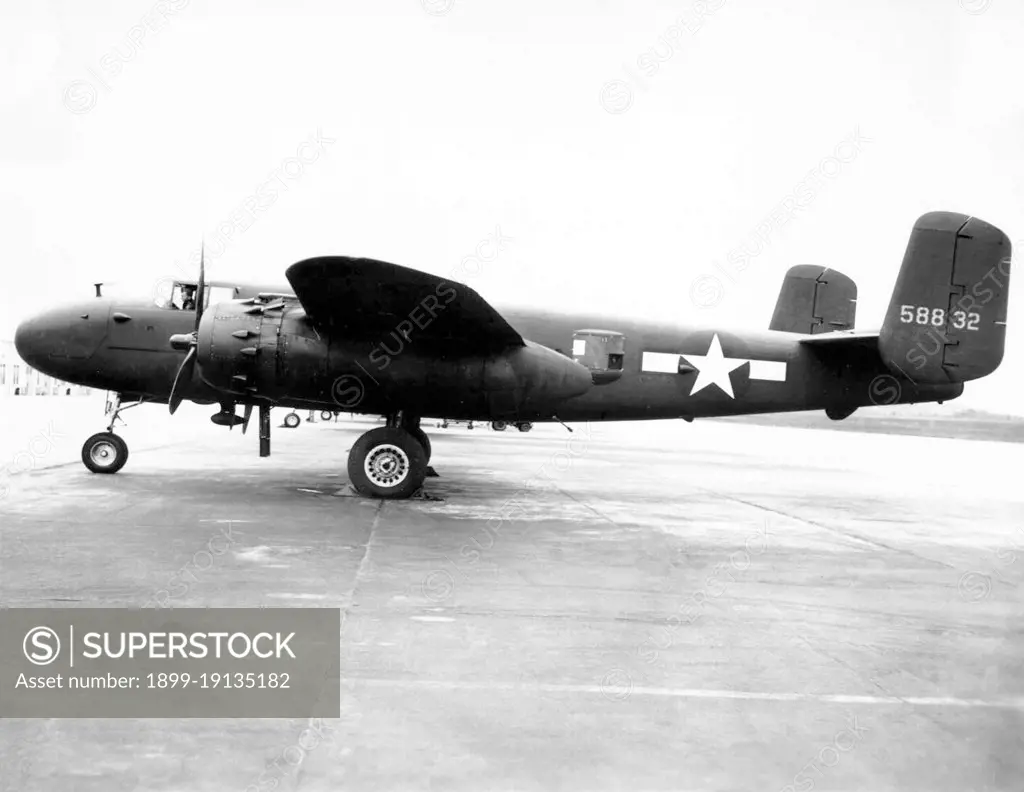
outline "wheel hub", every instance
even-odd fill
[[[110,441],[101,441],[94,444],[90,450],[90,458],[98,466],[106,467],[112,464],[115,460],[117,455],[116,450]]]
[[[410,466],[409,459],[405,452],[397,446],[390,444],[383,444],[372,449],[365,459],[364,470],[368,479],[379,487],[393,487],[402,483],[409,476]]]

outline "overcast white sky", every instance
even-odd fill
[[[181,272],[205,235],[212,276],[284,283],[284,267],[311,254],[368,255],[447,275],[500,227],[507,248],[465,280],[491,301],[595,309],[678,320],[766,328],[783,274],[794,263],[820,263],[845,271],[860,285],[859,327],[879,325],[914,221],[927,210],[946,209],[974,214],[1003,228],[1019,248],[1024,242],[1024,4],[1013,0],[711,0],[704,2],[542,0],[378,0],[372,3],[179,0],[118,0],[89,4],[65,2],[6,3],[0,15],[0,137],[5,287],[0,292],[0,336],[10,336],[18,319],[57,301],[90,296],[96,279],[136,285],[145,294],[163,274]],[[968,387],[961,404],[1024,413],[1024,286],[1018,277],[1011,299],[1007,356],[996,375]],[[752,236],[784,198],[844,142],[857,136],[859,149],[819,179],[814,200],[759,244]],[[222,227],[267,182],[256,212],[224,242]],[[700,308],[690,297],[695,278],[717,276],[716,305]],[[742,273],[725,265],[731,251],[759,251]],[[321,148],[299,146],[319,136]]]

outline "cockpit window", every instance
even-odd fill
[[[196,285],[188,284],[180,284],[178,291],[178,299],[177,306],[182,310],[196,310],[196,301],[197,289]]]
[[[167,279],[163,279],[158,282],[154,289],[154,305],[159,308],[167,308],[171,305],[173,291],[175,286],[174,281]]]
[[[193,283],[176,281],[162,281],[157,288],[157,292],[154,302],[158,307],[176,310],[195,310],[196,304],[197,285]]]
[[[181,281],[170,279],[166,279],[159,282],[154,290],[154,304],[159,308],[174,310],[196,310],[198,293],[196,282]],[[202,305],[209,307],[218,303],[237,299],[239,288],[233,286],[215,285],[207,283],[205,290],[205,299]]]

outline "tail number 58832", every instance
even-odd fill
[[[900,313],[901,323],[907,323],[940,327],[945,326],[947,319],[946,309],[940,308],[930,308],[926,306],[902,305]],[[979,331],[980,315],[975,312],[966,312],[962,310],[951,311],[949,318],[954,329]]]

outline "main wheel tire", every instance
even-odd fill
[[[357,439],[350,452],[347,466],[350,482],[357,491],[364,495],[386,499],[402,499],[410,497],[422,486],[427,466],[424,448],[412,434],[405,430],[389,427],[380,427],[366,433]]]
[[[428,435],[419,427],[415,427],[407,430],[420,444],[423,448],[426,458],[426,463],[429,464],[432,453],[432,448]]]
[[[299,426],[301,422],[301,418],[296,412],[291,412],[286,414],[283,420],[284,426],[288,428],[295,428]]]
[[[496,420],[498,421],[492,421],[491,426],[494,431],[505,431],[508,425],[506,421]]]
[[[124,440],[112,432],[102,432],[93,435],[83,444],[81,457],[84,464],[91,472],[97,473],[112,474],[118,472],[126,463],[128,456],[128,447]]]
[[[328,410],[322,410],[320,413],[320,417],[322,421],[330,421],[334,417],[334,413]]]
[[[521,422],[516,424],[517,428],[520,432],[529,432],[533,427],[532,423],[528,422]]]

